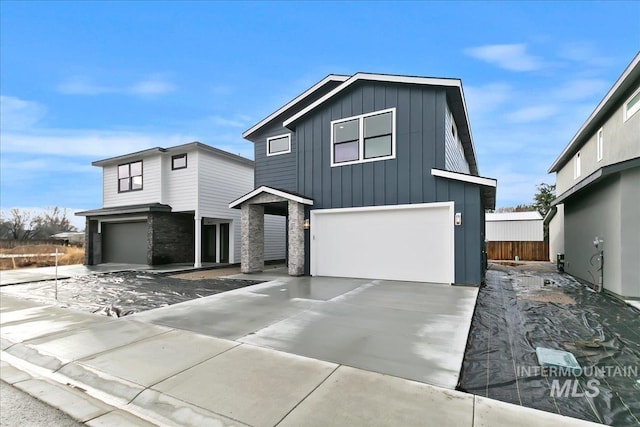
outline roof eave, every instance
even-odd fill
[[[631,62],[579,129],[569,143],[549,168],[547,173],[558,172],[569,160],[577,148],[584,142],[584,138],[590,134],[592,123],[595,123],[608,113],[618,102],[631,83],[636,79],[640,77],[640,52],[638,52]]]
[[[323,79],[274,112],[247,130],[242,133],[242,137],[246,139],[277,117],[293,107],[300,102],[317,91],[327,83],[333,81],[343,82],[349,78],[350,76],[334,74],[330,74]]]

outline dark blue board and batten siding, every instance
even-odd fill
[[[257,136],[254,146],[255,164],[255,187],[266,186],[293,193],[297,193],[297,168],[296,157],[297,153],[296,134],[290,130],[282,127],[281,121],[272,124]],[[266,156],[267,144],[267,138],[285,134],[291,134],[291,153],[280,154],[271,156]]]
[[[400,84],[367,82],[356,84],[295,123],[295,130],[292,134],[292,153],[266,157],[266,137],[287,133],[278,123],[262,132],[256,144],[256,187],[264,185],[300,194],[313,199],[313,209],[358,207],[455,201],[455,211],[463,214],[463,225],[455,227],[455,283],[480,284],[482,275],[482,208],[479,186],[433,177],[431,168],[445,169],[445,132],[447,108],[447,97],[445,88]],[[331,121],[390,108],[396,108],[396,159],[342,166],[331,167]],[[306,247],[308,252],[310,246],[308,241]],[[438,242],[424,242],[428,245]]]

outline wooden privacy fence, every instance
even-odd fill
[[[494,241],[486,242],[486,250],[488,259],[493,260],[514,260],[517,255],[521,261],[549,261],[549,243],[546,241]]]

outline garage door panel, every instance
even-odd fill
[[[140,222],[108,223],[102,223],[101,228],[103,246],[102,244],[103,254],[102,261],[106,263],[120,263],[147,264],[147,221]]]
[[[452,207],[448,204],[423,204],[395,207],[352,209],[312,212],[312,273],[319,276],[353,277],[394,280],[423,281],[445,283],[453,283],[453,228]]]

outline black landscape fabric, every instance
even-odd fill
[[[534,271],[527,271],[525,267],[513,267],[491,264],[484,286],[479,293],[458,388],[474,394],[559,414],[610,425],[625,426],[640,424],[640,311],[609,295],[595,292],[569,275],[558,273],[549,268],[532,267]],[[568,372],[550,369],[543,370],[538,364],[536,346],[572,352],[583,369],[583,374],[577,377]]]

